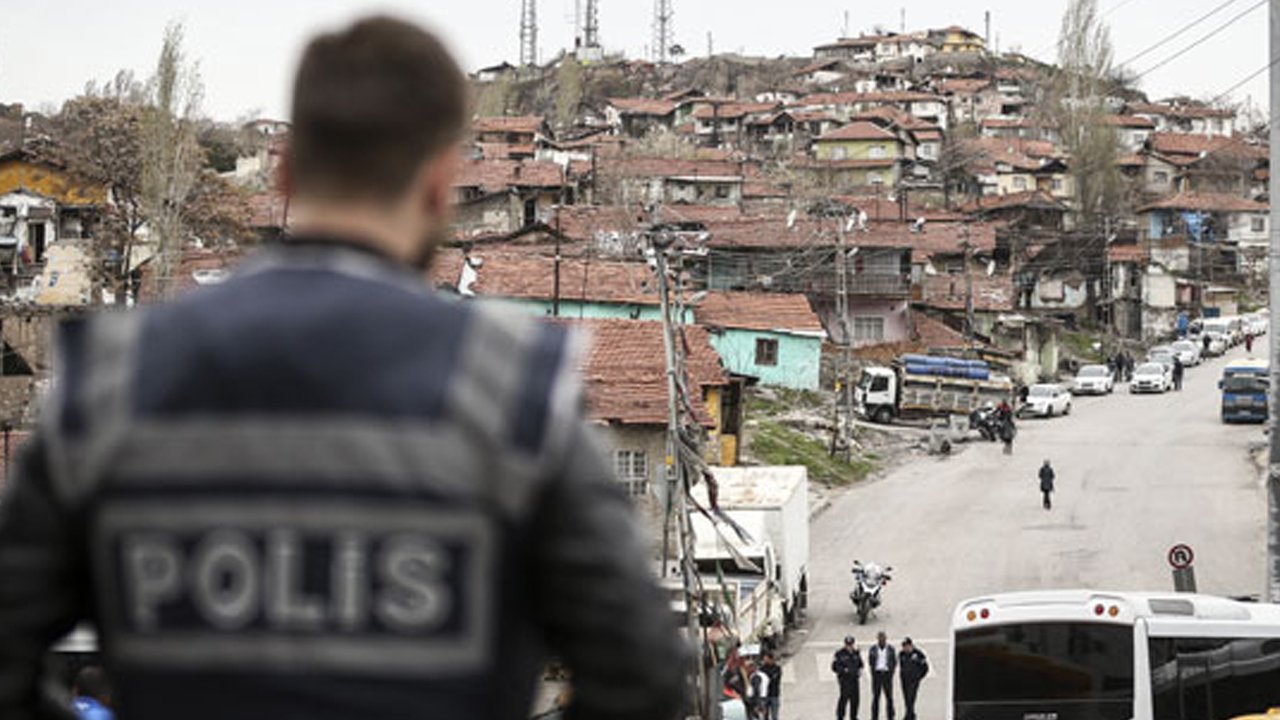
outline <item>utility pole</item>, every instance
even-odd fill
[[[520,65],[525,67],[534,66],[538,63],[537,44],[537,21],[536,0],[521,0],[520,45]]]
[[[661,307],[668,394],[668,417],[667,450],[670,476],[668,504],[676,515],[679,561],[681,572],[688,637],[696,643],[698,650],[693,656],[689,670],[693,674],[697,715],[703,718],[712,718],[712,687],[703,663],[705,636],[699,622],[702,595],[694,557],[694,537],[687,500],[689,485],[689,469],[683,456],[684,442],[681,436],[683,408],[681,389],[685,385],[684,359],[677,346],[675,326],[683,318],[673,318],[668,275],[667,254],[673,244],[672,236],[660,227],[650,233],[650,243],[654,252]],[[663,557],[663,576],[667,574],[668,557]]]
[[[966,221],[962,226],[962,241],[961,245],[964,251],[965,279],[966,283],[965,304],[966,319],[965,324],[965,334],[967,344],[972,347],[975,341],[975,327],[976,323],[975,314],[972,269],[973,247],[970,241],[969,227]]]
[[[1267,599],[1271,602],[1280,602],[1280,301],[1280,200],[1280,183],[1277,179],[1280,163],[1274,152],[1270,158],[1270,227],[1268,268],[1269,280],[1270,331],[1270,402],[1269,423],[1270,436],[1269,475],[1267,485],[1267,546],[1266,565]],[[1270,87],[1270,143],[1273,148],[1280,147],[1280,125],[1275,120],[1277,110],[1280,106],[1280,68],[1274,62],[1269,69]],[[1280,50],[1280,1],[1272,0],[1269,4],[1270,28],[1270,55]]]
[[[852,440],[851,436],[852,424],[852,392],[849,384],[852,361],[851,350],[852,334],[849,322],[848,293],[848,253],[845,220],[842,214],[835,214],[838,223],[837,234],[837,247],[835,261],[836,283],[836,311],[842,334],[841,355],[838,373],[836,401],[836,429],[838,440],[833,443],[833,454],[838,449],[846,462],[850,460]]]
[[[655,0],[652,32],[653,36],[653,42],[652,49],[655,62],[664,63],[668,61],[668,57],[674,34],[672,0]]]

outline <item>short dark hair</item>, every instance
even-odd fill
[[[376,16],[357,21],[346,29],[317,37],[307,46],[295,79],[289,152],[293,187],[297,193],[329,198],[390,199],[404,191],[423,161],[461,139],[468,120],[468,81],[438,37],[412,24],[385,16]]]
[[[102,667],[98,665],[91,664],[83,667],[77,672],[73,685],[73,693],[78,697],[90,697],[104,703],[109,701],[111,694],[111,686],[110,681]]]

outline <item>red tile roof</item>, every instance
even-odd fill
[[[251,227],[262,229],[281,229],[285,227],[285,209],[287,205],[287,200],[283,194],[273,191],[263,191],[250,196],[248,200],[250,211]]]
[[[673,158],[652,157],[604,158],[599,164],[602,173],[612,173],[621,177],[636,178],[679,177],[741,177],[744,171],[741,163],[718,160],[685,160]]]
[[[1108,247],[1108,257],[1111,263],[1144,263],[1148,258],[1149,254],[1145,246],[1138,244],[1115,244]]]
[[[694,314],[698,324],[715,327],[755,330],[806,333],[824,333],[824,328],[804,295],[796,294],[749,292],[714,292],[709,294],[695,307]]]
[[[1182,105],[1143,103],[1135,103],[1128,106],[1129,113],[1142,114],[1181,118],[1222,118],[1227,119],[1234,118],[1236,114],[1233,110],[1214,108],[1198,105]]]
[[[739,119],[748,115],[772,112],[779,107],[779,103],[727,103],[723,104],[700,105],[695,111],[693,116],[698,119]]]
[[[1174,133],[1153,133],[1148,141],[1152,150],[1165,156],[1190,156],[1197,157],[1203,154],[1214,154],[1226,157],[1234,157],[1262,162],[1268,159],[1267,147],[1250,145],[1238,139],[1218,136],[1212,137],[1201,135]]]
[[[981,196],[965,204],[961,209],[965,213],[978,213],[1017,208],[1022,209],[1047,210],[1065,212],[1069,209],[1065,204],[1043,191],[1027,191],[1002,195]]]
[[[623,115],[635,115],[664,116],[673,114],[678,104],[671,101],[645,98],[610,98],[607,103],[615,108]]]
[[[658,322],[620,320],[576,320],[565,323],[588,333],[589,343],[581,368],[589,417],[600,422],[642,425],[666,425],[668,417],[668,396],[662,324]],[[706,329],[698,326],[682,326],[689,388],[707,388],[727,385],[728,377],[711,343]],[[710,427],[713,423],[701,403],[694,402],[695,409],[704,425]]]
[[[945,94],[969,94],[976,93],[986,88],[991,86],[991,80],[984,78],[954,78],[942,80],[939,84],[939,91]]]
[[[172,274],[165,292],[165,297],[173,297],[193,290],[211,279],[216,282],[216,275],[228,273],[236,268],[246,257],[245,252],[237,248],[225,248],[216,250],[200,249],[189,249],[184,252]],[[153,258],[140,267],[141,276],[137,298],[139,302],[151,302],[158,299],[155,273],[157,258]]]
[[[1269,206],[1265,203],[1225,193],[1180,193],[1180,194],[1154,202],[1138,208],[1137,212],[1148,212],[1156,210],[1175,210],[1213,212],[1236,212],[1265,213],[1269,211]]]
[[[989,117],[983,119],[980,124],[982,128],[1015,129],[1040,129],[1044,128],[1057,129],[1057,124],[1050,121],[1037,121],[1026,118],[1009,118]]]
[[[897,202],[881,196],[868,196],[844,195],[833,199],[866,213],[869,222],[895,222],[908,221],[912,222],[921,217],[929,221],[961,221],[967,218],[962,214],[940,208],[924,206],[908,201],[904,218],[901,206]]]
[[[545,118],[541,116],[484,116],[473,119],[472,128],[475,133],[528,133],[535,134],[540,132],[545,123]]]
[[[656,280],[646,264],[563,257],[560,264],[560,298],[565,301],[575,301],[656,305],[660,302],[656,290]],[[491,252],[479,247],[470,254],[478,278],[471,288],[477,295],[535,300],[551,300],[554,295],[555,262],[553,257],[531,253]]]
[[[476,187],[485,192],[501,192],[513,187],[535,187],[544,188],[559,187],[563,181],[561,167],[553,162],[488,159],[463,161],[453,183],[453,187]]]
[[[859,159],[827,160],[805,157],[791,161],[791,167],[817,170],[817,169],[840,170],[888,168],[900,163],[900,159],[895,157],[888,157],[877,159]]]
[[[842,141],[854,141],[899,140],[894,133],[868,121],[855,121],[844,127],[831,131],[815,139],[815,142]]]
[[[1118,127],[1142,129],[1154,129],[1156,126],[1155,122],[1146,117],[1131,115],[1109,115],[1104,118],[1104,123],[1111,126]]]

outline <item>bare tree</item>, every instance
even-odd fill
[[[188,61],[183,51],[183,25],[175,23],[167,27],[155,73],[148,83],[149,103],[144,111],[141,132],[142,182],[142,205],[148,220],[149,238],[155,247],[154,273],[157,295],[164,295],[185,241],[184,205],[199,181],[203,163],[203,152],[198,142],[196,116],[204,92],[197,67]]]
[[[1060,73],[1052,107],[1057,114],[1064,144],[1069,155],[1076,186],[1077,211],[1083,227],[1096,226],[1100,219],[1114,213],[1120,196],[1120,177],[1116,166],[1117,144],[1115,129],[1105,121],[1108,113],[1106,100],[1113,81],[1113,49],[1108,28],[1098,15],[1097,0],[1070,0],[1063,17],[1058,43]]]

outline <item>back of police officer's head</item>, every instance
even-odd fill
[[[296,76],[293,98],[291,141],[282,180],[296,207],[299,231],[304,233],[311,218],[320,217],[318,224],[342,224],[342,218],[362,215],[383,225],[367,234],[417,234],[421,244],[440,240],[448,225],[458,144],[468,123],[468,92],[466,80],[440,39],[415,25],[381,15],[361,20],[341,30],[314,38],[306,49]]]
[[[112,694],[110,682],[102,666],[90,664],[85,666],[78,671],[74,679],[72,689],[73,696],[91,698],[106,706],[111,706]]]

